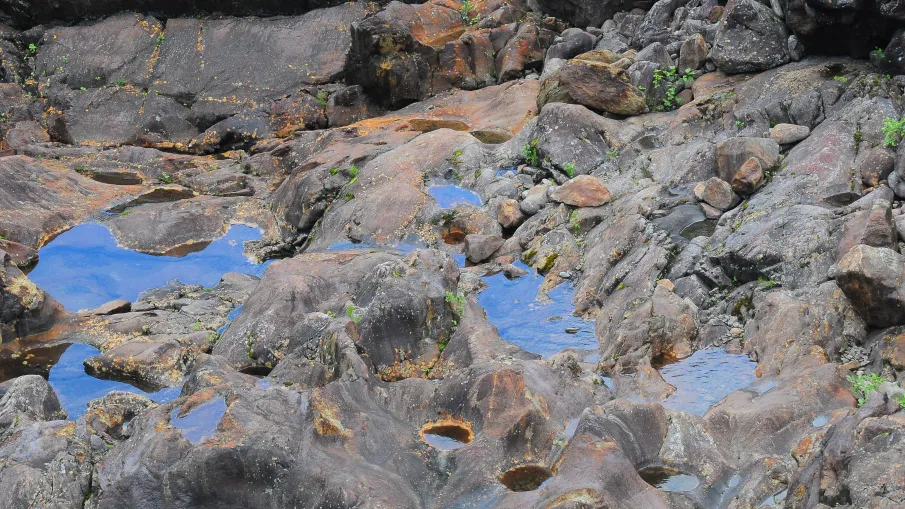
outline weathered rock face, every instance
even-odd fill
[[[0,335],[0,507],[118,508],[433,507],[757,508],[784,491],[788,507],[898,507],[902,501],[901,398],[905,381],[905,306],[900,302],[905,164],[892,125],[905,105],[897,61],[904,52],[897,3],[709,2],[533,1],[322,2],[222,4],[211,15],[195,12],[209,3],[59,1],[46,5],[22,1],[0,7],[0,19],[26,31],[0,27],[0,251]],[[236,223],[258,226],[264,238],[244,245],[254,259],[278,258],[260,278],[230,272],[211,288],[177,281],[70,316],[27,278],[27,271],[55,254],[38,250],[67,228],[89,221],[108,225],[121,249],[189,258]],[[73,398],[102,383],[60,385],[70,375],[128,382],[71,412]],[[651,476],[674,475],[696,487],[682,492],[658,489]],[[808,56],[850,51],[860,59]]]
[[[97,2],[86,0],[67,0],[56,2],[50,2],[26,0],[3,6],[2,15],[15,23],[26,27],[57,20],[72,21],[111,15],[123,11],[149,11],[163,14],[169,17],[193,14],[199,12],[220,12],[227,15],[240,16],[260,15],[264,16],[301,14],[309,10],[337,5],[342,2],[331,0],[307,0],[289,5],[269,0],[254,0],[250,2],[234,2],[224,3],[201,0],[189,2],[174,2],[167,0],[142,0],[138,1],[124,0]]]

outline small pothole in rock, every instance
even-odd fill
[[[552,471],[544,466],[536,465],[525,465],[512,468],[503,473],[500,480],[509,490],[518,492],[531,491],[537,490],[546,481],[552,477]]]
[[[685,473],[678,470],[660,466],[649,466],[638,471],[639,475],[649,484],[664,492],[691,492],[699,486],[700,481],[696,476]]]
[[[474,433],[469,422],[449,418],[445,418],[435,422],[425,424],[420,431],[422,439],[431,446],[437,449],[444,450],[455,450],[468,444],[474,439]]]

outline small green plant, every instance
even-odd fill
[[[575,170],[576,168],[574,163],[570,162],[571,163],[567,163],[563,166],[563,170],[566,175],[570,178],[574,178],[575,176]]]
[[[161,33],[157,36],[155,43],[155,47],[159,47],[165,40],[165,34]]]
[[[208,338],[210,346],[212,347],[216,345],[220,338],[220,334],[216,332],[212,331],[211,330],[208,334]]]
[[[901,410],[905,410],[905,393],[901,393],[897,395],[896,395],[892,398],[895,402],[899,404]]]
[[[29,43],[27,48],[29,53],[33,55],[36,54],[37,50],[37,46],[33,43]]]
[[[164,172],[159,175],[157,180],[161,183],[166,184],[172,184],[174,181],[173,177],[167,173]]]
[[[898,120],[896,120],[891,117],[885,117],[882,129],[883,134],[885,135],[884,142],[884,147],[896,147],[905,135],[905,118]]]
[[[774,288],[778,284],[776,281],[762,277],[758,277],[758,286],[762,288],[769,289]]]
[[[359,174],[360,171],[358,167],[354,165],[353,165],[349,168],[348,172],[351,178],[348,184],[351,185],[357,182]]]
[[[834,76],[834,80],[842,83],[846,83],[848,80],[848,78],[844,76]]]
[[[119,216],[122,217],[126,216],[132,213],[133,211],[133,209],[129,208],[131,209],[127,209],[119,213]]]
[[[86,91],[87,89],[87,88],[83,86],[78,90],[82,91]]]
[[[852,392],[857,396],[858,406],[862,406],[867,400],[870,393],[877,391],[885,379],[877,374],[869,373],[858,375],[848,376],[847,379],[852,385]]]
[[[465,0],[462,4],[458,10],[459,13],[465,23],[471,25],[475,24],[479,21],[480,17],[479,15],[472,17],[471,13],[474,8],[474,6],[471,0]]]
[[[457,316],[460,317],[464,314],[465,306],[465,295],[461,292],[454,294],[450,291],[447,290],[445,293],[445,301],[450,304]]]
[[[617,285],[616,290],[622,290],[626,288],[626,286],[624,282],[620,282],[618,286]]]
[[[619,152],[618,148],[613,147],[615,148],[613,148],[607,152],[607,156],[612,159],[618,158]]]
[[[346,313],[347,317],[357,324],[362,320],[362,314],[360,309],[350,304],[346,309]]]
[[[871,56],[876,58],[879,60],[884,60],[887,58],[883,49],[879,47],[875,47],[874,50],[872,50],[870,54]]]
[[[339,170],[339,168],[338,167],[334,167],[329,170],[330,175],[334,175],[338,174]]]
[[[681,105],[681,101],[677,95],[678,93],[676,85],[679,83],[690,83],[694,81],[694,71],[688,67],[680,74],[675,66],[670,68],[660,69],[655,69],[652,84],[653,89],[663,89],[665,95],[657,109],[664,111],[672,110]]]
[[[126,81],[122,78],[116,81],[116,86],[121,87],[125,86],[126,85]]]
[[[540,166],[540,155],[537,146],[540,139],[535,139],[530,142],[524,146],[521,152],[527,164],[530,166],[536,167]]]
[[[450,163],[457,167],[461,164],[461,159],[460,159],[463,153],[463,149],[459,149],[454,152],[452,156],[448,159]]]
[[[344,196],[344,197],[346,201],[350,201],[355,198],[355,194],[347,191]]]
[[[578,208],[570,213],[569,223],[573,230],[578,231],[581,226],[581,219],[580,214]]]
[[[745,122],[744,122],[740,120],[736,120],[736,122],[735,123],[738,128],[743,128],[746,126]]]
[[[319,90],[317,93],[316,98],[321,105],[323,107],[327,107],[328,103],[328,96],[327,92],[323,90]]]
[[[336,318],[336,314],[334,311],[330,310],[329,310],[325,313],[331,318]]]

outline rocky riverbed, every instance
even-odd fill
[[[0,508],[394,508],[905,508],[905,9],[896,1],[620,0],[188,1],[4,0],[0,13]]]

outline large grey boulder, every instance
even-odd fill
[[[777,17],[771,9],[754,0],[731,0],[727,3],[723,17],[719,24],[711,54],[711,58],[719,69],[727,73],[741,73],[767,70],[789,62],[791,57],[788,47],[788,32],[782,20]]]

